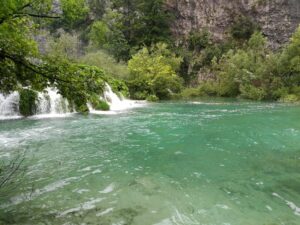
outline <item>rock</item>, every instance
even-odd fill
[[[220,40],[224,38],[236,16],[241,15],[249,17],[261,27],[264,35],[268,37],[270,46],[273,49],[277,49],[283,44],[287,42],[292,34],[298,26],[300,22],[300,0],[166,0],[167,8],[175,14],[175,20],[172,26],[172,31],[177,40],[182,37],[188,35],[190,31],[205,28],[209,29],[212,33],[215,39]]]

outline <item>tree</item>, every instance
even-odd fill
[[[230,33],[232,37],[238,40],[249,40],[254,32],[258,30],[259,30],[257,25],[253,22],[251,18],[241,15],[234,18],[234,21],[230,30]]]
[[[218,84],[217,91],[219,95],[233,97],[240,95],[245,98],[257,100],[271,99],[278,98],[273,94],[277,89],[281,87],[281,83],[272,69],[271,61],[274,63],[275,58],[272,54],[268,52],[266,45],[266,39],[260,32],[255,32],[251,37],[247,43],[247,47],[242,50],[240,49],[236,51],[231,50],[221,58],[220,62],[217,65],[217,80]]]
[[[72,28],[74,27],[80,23],[87,17],[89,10],[85,0],[61,0],[61,6],[63,13],[63,17],[62,22],[66,28]]]
[[[181,79],[177,76],[176,72],[179,68],[181,62],[181,58],[178,58],[167,49],[167,45],[159,43],[150,49],[144,48],[132,57],[128,64],[130,75],[130,79],[128,83],[130,93],[133,98],[141,99],[145,99],[150,96],[155,96],[161,99],[167,99],[171,97],[172,93],[176,93],[180,92],[182,83]]]
[[[152,0],[148,1],[142,1],[138,6],[139,11],[141,16],[139,23],[142,23],[138,28],[136,36],[138,45],[143,44],[147,46],[161,42],[169,43],[171,38],[170,23],[172,19],[172,15],[165,9],[163,0]]]
[[[49,86],[53,86],[57,87],[62,96],[68,99],[78,112],[88,112],[86,104],[94,95],[101,95],[104,90],[105,83],[116,83],[115,80],[106,75],[104,71],[96,67],[76,64],[71,62],[65,57],[59,57],[55,54],[43,55],[39,52],[37,44],[32,35],[35,32],[36,24],[32,18],[59,18],[58,16],[46,13],[51,13],[52,0],[31,1],[27,0],[9,0],[11,1],[0,2],[7,11],[0,10],[0,87],[0,91],[5,92],[9,92],[15,90],[21,91],[24,87],[28,87],[32,90],[37,91],[41,91]],[[28,108],[24,107],[25,116],[30,115],[34,111],[32,107]],[[34,102],[32,99],[33,95],[30,95],[30,102]],[[70,0],[70,6],[75,2]],[[73,16],[74,11],[70,12]]]

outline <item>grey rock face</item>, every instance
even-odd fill
[[[223,39],[228,31],[235,17],[239,15],[243,15],[251,18],[262,28],[262,32],[269,38],[270,46],[274,49],[276,49],[289,40],[289,38],[298,26],[300,22],[300,0],[167,0],[167,6],[175,15],[175,21],[172,26],[172,30],[174,34],[178,38],[189,34],[190,31],[195,30],[199,30],[206,28],[210,30],[216,39]]]

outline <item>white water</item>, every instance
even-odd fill
[[[19,110],[19,93],[17,92],[13,92],[13,93],[6,95],[0,93],[0,119],[11,118],[18,118],[20,117]]]
[[[122,111],[124,111],[133,108],[142,106],[146,103],[143,101],[136,101],[125,99],[120,93],[120,96],[113,92],[111,87],[107,84],[106,83],[105,91],[102,98],[101,96],[100,99],[104,100],[108,103],[110,107],[110,111],[97,111],[92,108],[90,104],[88,104],[89,109],[91,113],[98,114],[116,114]]]
[[[43,92],[38,92],[37,111],[35,117],[59,117],[68,115],[72,112],[69,109],[69,102],[61,96],[56,88],[48,88]],[[19,104],[20,98],[19,93],[15,91],[10,94],[6,95],[0,93],[0,120],[9,119],[14,119],[22,117],[19,111]]]
[[[39,92],[38,95],[38,102],[37,113],[34,117],[58,117],[65,116],[71,113],[68,100],[64,98],[59,94],[57,89],[55,88],[48,88],[43,92]]]
[[[36,115],[33,116],[33,118],[63,117],[70,115],[73,112],[75,112],[75,110],[70,109],[68,100],[64,98],[59,94],[57,89],[49,87],[42,92],[38,92],[37,110]],[[125,97],[119,96],[113,92],[111,87],[106,83],[106,89],[103,95],[98,97],[101,99],[107,101],[110,106],[110,111],[97,111],[92,108],[90,104],[87,105],[91,113],[98,114],[116,114],[122,111],[132,108],[142,106],[143,102],[134,101],[123,98]],[[12,94],[6,95],[0,93],[0,119],[13,119],[22,117],[19,112],[19,103],[20,97],[18,92],[13,92]]]

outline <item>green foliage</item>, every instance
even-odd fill
[[[104,47],[104,45],[108,43],[108,35],[109,29],[107,25],[102,21],[97,21],[92,24],[91,30],[89,34],[89,39],[91,42],[92,46],[99,47]]]
[[[230,51],[224,55],[217,66],[218,95],[223,96],[233,97],[240,95],[245,98],[260,100],[273,98],[272,93],[275,89],[279,88],[280,84],[274,75],[273,71],[269,67],[274,61],[274,57],[270,54],[267,58],[266,40],[261,33],[255,32],[248,42],[245,50]]]
[[[104,101],[97,95],[92,95],[89,100],[89,101],[94,109],[96,110],[109,111],[110,109],[110,108],[109,104],[105,101]]]
[[[188,48],[192,51],[200,51],[204,49],[212,44],[211,36],[210,32],[207,31],[209,30],[203,30],[201,31],[195,31],[191,32],[188,38]]]
[[[107,12],[103,19],[111,32],[108,33],[108,42],[105,48],[118,60],[122,60],[126,61],[130,59],[131,55],[135,53],[131,50],[147,45],[148,47],[159,42],[166,42],[168,43],[171,38],[170,26],[169,25],[172,19],[172,17],[165,9],[163,0],[152,0],[148,1],[140,0],[129,0],[125,1],[121,0],[113,0],[113,10]]]
[[[136,42],[137,45],[142,44],[149,46],[160,42],[164,42],[168,43],[170,39],[171,35],[170,28],[170,24],[172,17],[169,12],[165,11],[164,4],[165,4],[164,0],[149,0],[147,1],[139,1],[138,10],[142,15],[138,22],[137,30],[135,31],[137,34],[135,38],[137,39]]]
[[[199,88],[185,88],[181,93],[181,97],[185,99],[193,98],[201,96],[201,92],[200,92]]]
[[[168,50],[166,44],[158,44],[149,50],[146,47],[141,50],[129,60],[128,66],[130,73],[130,81],[128,82],[128,86],[130,91],[131,97],[139,99],[145,99],[150,95],[154,95],[161,99],[168,99],[174,93],[180,92],[182,83],[180,78],[177,76],[176,72],[179,68],[180,63],[182,59],[177,57]]]
[[[186,41],[186,44],[180,47],[175,49],[178,55],[180,55],[183,59],[180,69],[180,76],[184,79],[186,86],[197,82],[197,78],[199,74],[205,71],[207,72],[211,69],[213,58],[217,61],[221,58],[223,54],[224,54],[234,47],[231,40],[227,40],[219,43],[213,40],[212,34],[206,29],[198,31],[194,31],[190,33]]]
[[[99,102],[95,107],[96,110],[109,111],[110,109],[110,107],[108,103],[102,100],[99,101]]]
[[[288,94],[288,95],[281,97],[280,100],[282,102],[288,103],[297,102],[300,100],[299,96],[298,96],[294,94]]]
[[[150,95],[145,99],[150,102],[155,102],[159,101],[159,98],[157,96],[153,95]]]
[[[92,96],[102,96],[106,83],[111,84],[114,89],[125,94],[129,92],[124,83],[112,78],[105,72],[97,67],[78,64],[69,61],[76,61],[78,56],[78,37],[64,32],[58,32],[59,36],[48,40],[48,44],[49,48],[45,50],[45,55],[41,55],[32,34],[36,31],[36,20],[33,20],[30,15],[35,12],[36,17],[48,12],[52,5],[52,0],[37,1],[27,4],[32,1],[11,0],[1,4],[6,10],[2,11],[1,6],[0,15],[0,91],[8,92],[21,89],[20,94],[20,112],[25,116],[29,116],[35,113],[36,94],[33,90],[41,91],[50,86],[57,87],[61,95],[68,99],[71,104],[78,112],[87,113],[88,111],[87,103],[91,101]],[[87,11],[85,1],[64,0],[61,2],[64,13],[63,21],[71,27],[81,20],[85,18]],[[99,101],[97,107],[107,108],[104,103]],[[29,89],[22,89],[23,86],[31,88]],[[52,17],[45,14],[43,17]]]
[[[89,52],[76,60],[79,62],[87,65],[96,66],[103,69],[105,73],[115,78],[120,79],[127,79],[129,75],[128,69],[126,64],[122,62],[118,62],[110,55],[104,51],[102,50],[97,50],[99,51]]]
[[[61,29],[58,33],[58,37],[52,37],[48,32],[45,34],[47,38],[47,43],[46,54],[51,57],[59,59],[68,59],[72,61],[74,61],[79,57],[80,53],[80,41],[78,35],[74,33],[74,34],[67,33],[62,30]]]
[[[21,114],[21,115],[25,116],[25,117],[34,115],[36,112],[36,104],[38,99],[37,98],[37,94],[35,91],[28,89],[22,89],[19,91],[20,97],[19,106],[19,110]]]
[[[300,86],[300,26],[296,31],[294,35],[292,37],[289,44],[283,51],[283,52],[280,57],[279,67],[278,72],[284,81],[286,85],[290,86],[294,86],[295,85]]]
[[[64,26],[73,28],[85,19],[89,11],[89,9],[87,5],[85,0],[61,0],[61,6],[63,13],[63,18],[62,22],[64,25]]]
[[[256,24],[248,17],[242,16],[237,16],[234,20],[234,21],[230,30],[230,33],[232,37],[238,40],[248,40],[257,29],[258,31],[258,28]]]

